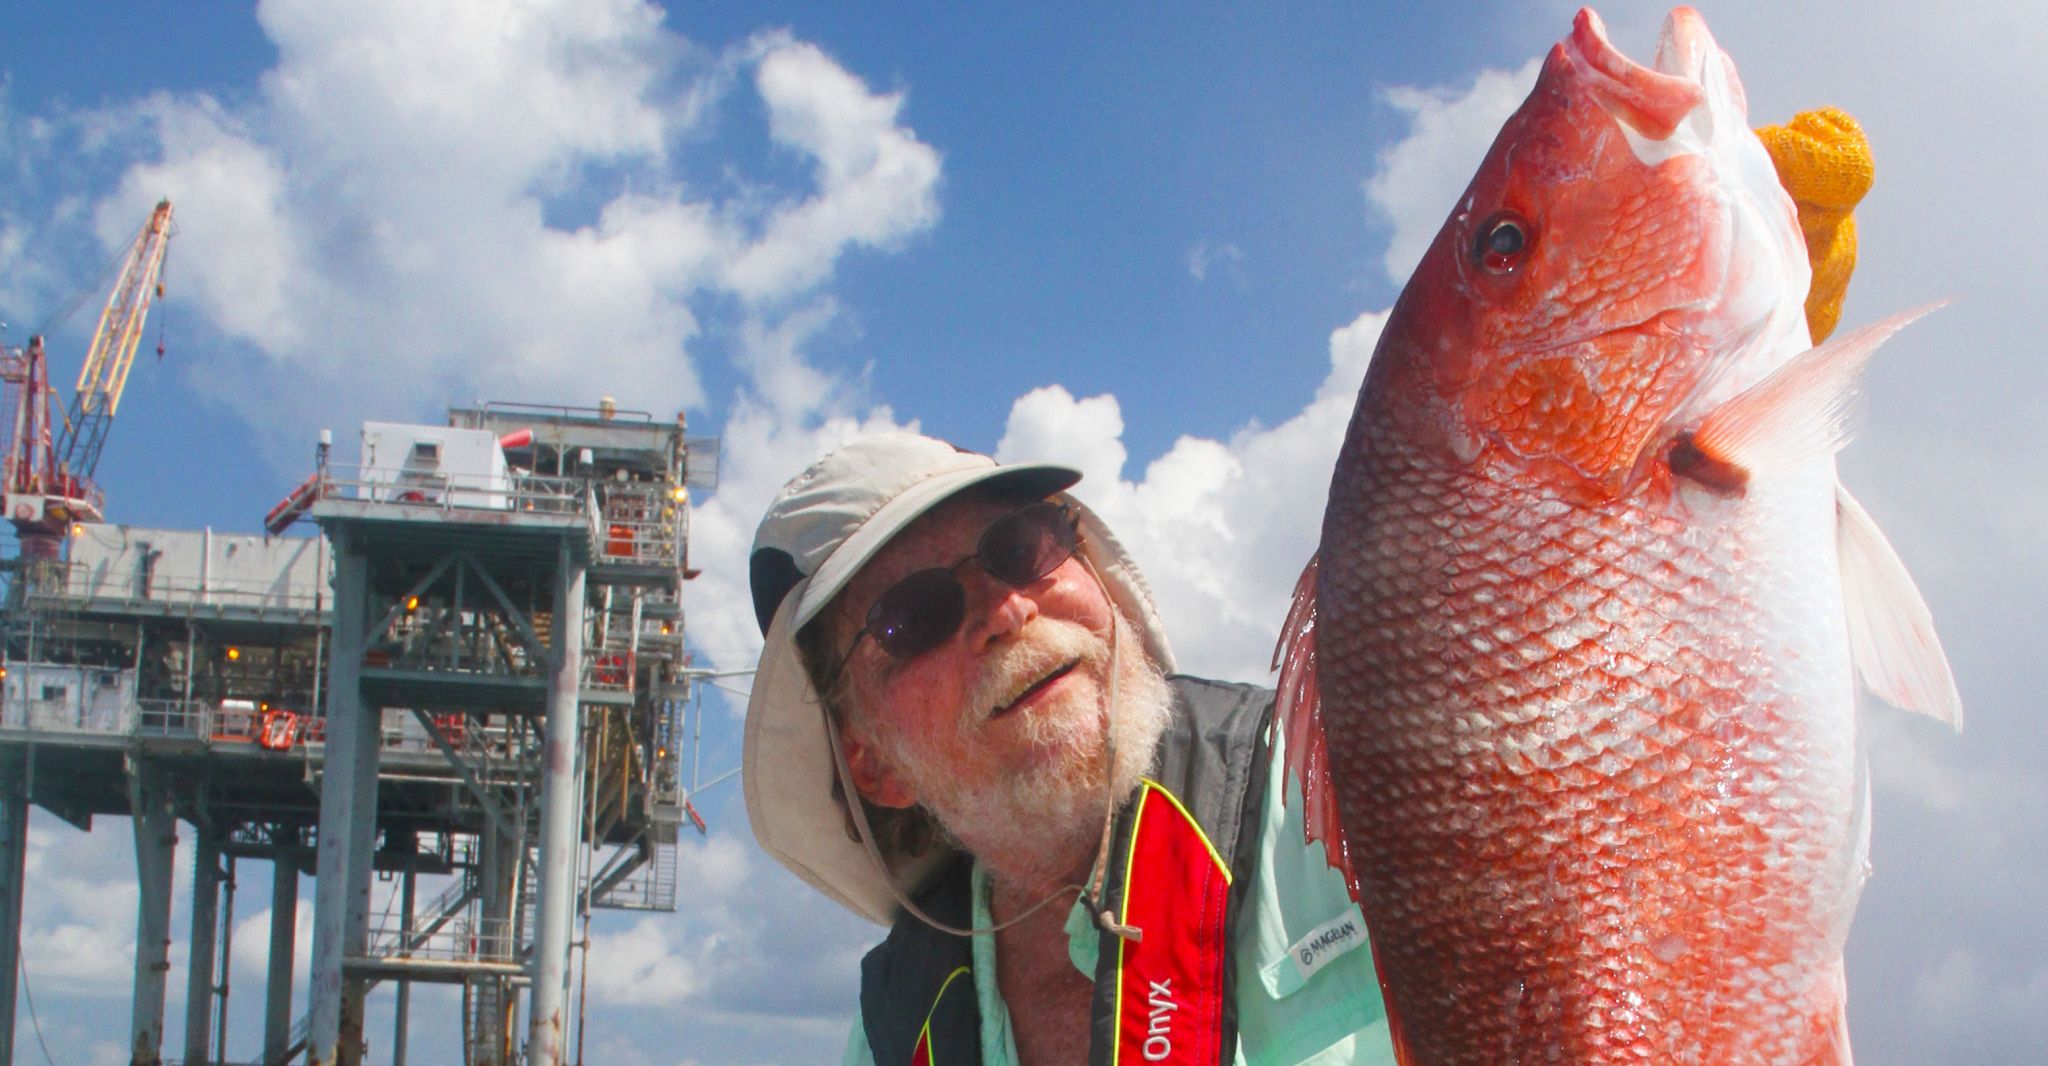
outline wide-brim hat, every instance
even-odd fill
[[[1077,513],[1081,550],[1123,615],[1135,624],[1147,655],[1169,672],[1174,663],[1149,590],[1122,545],[1091,510],[1064,492],[1082,477],[1075,468],[1049,463],[1004,464],[929,437],[893,432],[860,438],[828,454],[786,485],[757,530],[750,568],[753,599],[765,641],[748,704],[743,743],[743,792],[752,829],[762,848],[802,879],[858,914],[885,925],[897,910],[897,897],[914,893],[953,853],[942,842],[919,854],[883,854],[890,873],[886,882],[859,843],[848,838],[845,812],[833,793],[836,773],[826,731],[826,714],[796,646],[795,635],[822,612],[865,563],[920,516],[966,489],[987,486],[1059,498]]]

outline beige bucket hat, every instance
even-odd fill
[[[907,432],[862,437],[824,456],[783,487],[758,528],[749,567],[756,617],[766,637],[748,705],[743,740],[743,795],[753,831],[762,848],[806,882],[856,913],[886,925],[897,910],[897,892],[911,896],[952,854],[943,843],[917,855],[883,855],[890,876],[886,882],[860,844],[848,839],[845,814],[833,794],[834,762],[826,735],[826,715],[795,645],[797,631],[816,618],[865,563],[914,520],[964,489],[993,484],[1060,498],[1079,516],[1082,552],[1100,576],[1111,598],[1140,631],[1146,651],[1169,672],[1174,664],[1151,594],[1125,550],[1093,512],[1065,493],[1082,475],[1071,467],[1047,463],[1004,464],[935,439]]]

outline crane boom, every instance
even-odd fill
[[[102,313],[81,373],[57,450],[63,467],[75,477],[91,479],[109,428],[120,401],[152,300],[161,293],[160,275],[170,233],[172,203],[167,199],[160,201],[133,240],[113,290]]]

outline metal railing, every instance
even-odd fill
[[[659,483],[637,482],[602,482],[601,540],[595,545],[599,563],[674,568],[680,565],[683,528],[678,516],[682,503],[671,497],[669,488]]]
[[[114,604],[219,608],[309,614],[330,609],[331,601],[316,584],[326,577],[315,568],[307,567],[308,582],[284,584],[281,589],[277,580],[247,587],[229,579],[153,573],[145,590],[134,575],[109,573],[100,565],[81,562],[39,563],[50,570],[51,581],[37,586],[36,595]]]
[[[93,729],[67,724],[61,733],[85,732],[150,739],[189,740],[216,747],[265,747],[276,751],[324,744],[324,717],[272,707],[241,705],[244,701],[211,701],[147,698],[135,700],[111,719],[109,728]],[[520,732],[500,726],[483,727],[462,715],[433,716],[444,737],[478,767],[485,780],[495,783],[531,771],[537,755],[532,737],[522,742]],[[395,712],[380,733],[382,750],[395,753],[436,754],[440,749],[422,727]],[[35,715],[20,722],[19,701],[11,701],[0,721],[3,726],[40,731]]]
[[[202,739],[211,736],[215,707],[200,701],[168,699],[141,699],[137,701],[137,713],[134,719],[133,735],[147,737]]]
[[[443,962],[514,963],[518,962],[518,946],[515,941],[513,921],[508,918],[477,918],[464,915],[452,917],[438,929],[406,930],[398,915],[385,915],[376,919],[370,927],[367,954],[373,957],[391,959],[417,959]]]
[[[663,842],[653,844],[650,852],[630,857],[618,864],[622,871],[617,877],[599,877],[593,887],[591,906],[602,909],[673,912],[676,908],[678,869],[677,845]],[[635,843],[620,846],[621,853],[639,849],[642,845]],[[614,861],[622,857],[615,852]]]
[[[586,478],[535,475],[509,471],[501,475],[445,474],[398,467],[328,464],[322,468],[318,498],[353,500],[405,505],[447,511],[459,509],[571,515],[584,513],[588,492]]]
[[[517,415],[526,414],[554,418],[594,419],[604,421],[651,423],[653,419],[652,411],[614,407],[561,405],[532,402],[485,400],[473,414],[478,415],[508,414]],[[482,421],[475,417],[457,419],[468,428],[482,428]],[[462,415],[471,415],[465,410]]]

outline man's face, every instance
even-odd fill
[[[972,562],[953,571],[965,590],[965,617],[956,631],[934,648],[909,660],[894,659],[871,638],[860,640],[845,668],[843,684],[859,721],[851,732],[864,752],[855,759],[855,778],[869,798],[889,806],[927,805],[958,834],[968,827],[950,824],[972,814],[960,808],[992,793],[1051,792],[1102,783],[1103,711],[1114,611],[1100,584],[1078,559],[1070,559],[1026,587],[1010,587]],[[971,495],[945,503],[915,522],[866,565],[837,599],[828,616],[829,647],[844,649],[855,637],[871,604],[896,582],[922,569],[952,566],[974,552],[987,526],[1015,510],[1019,503]]]

